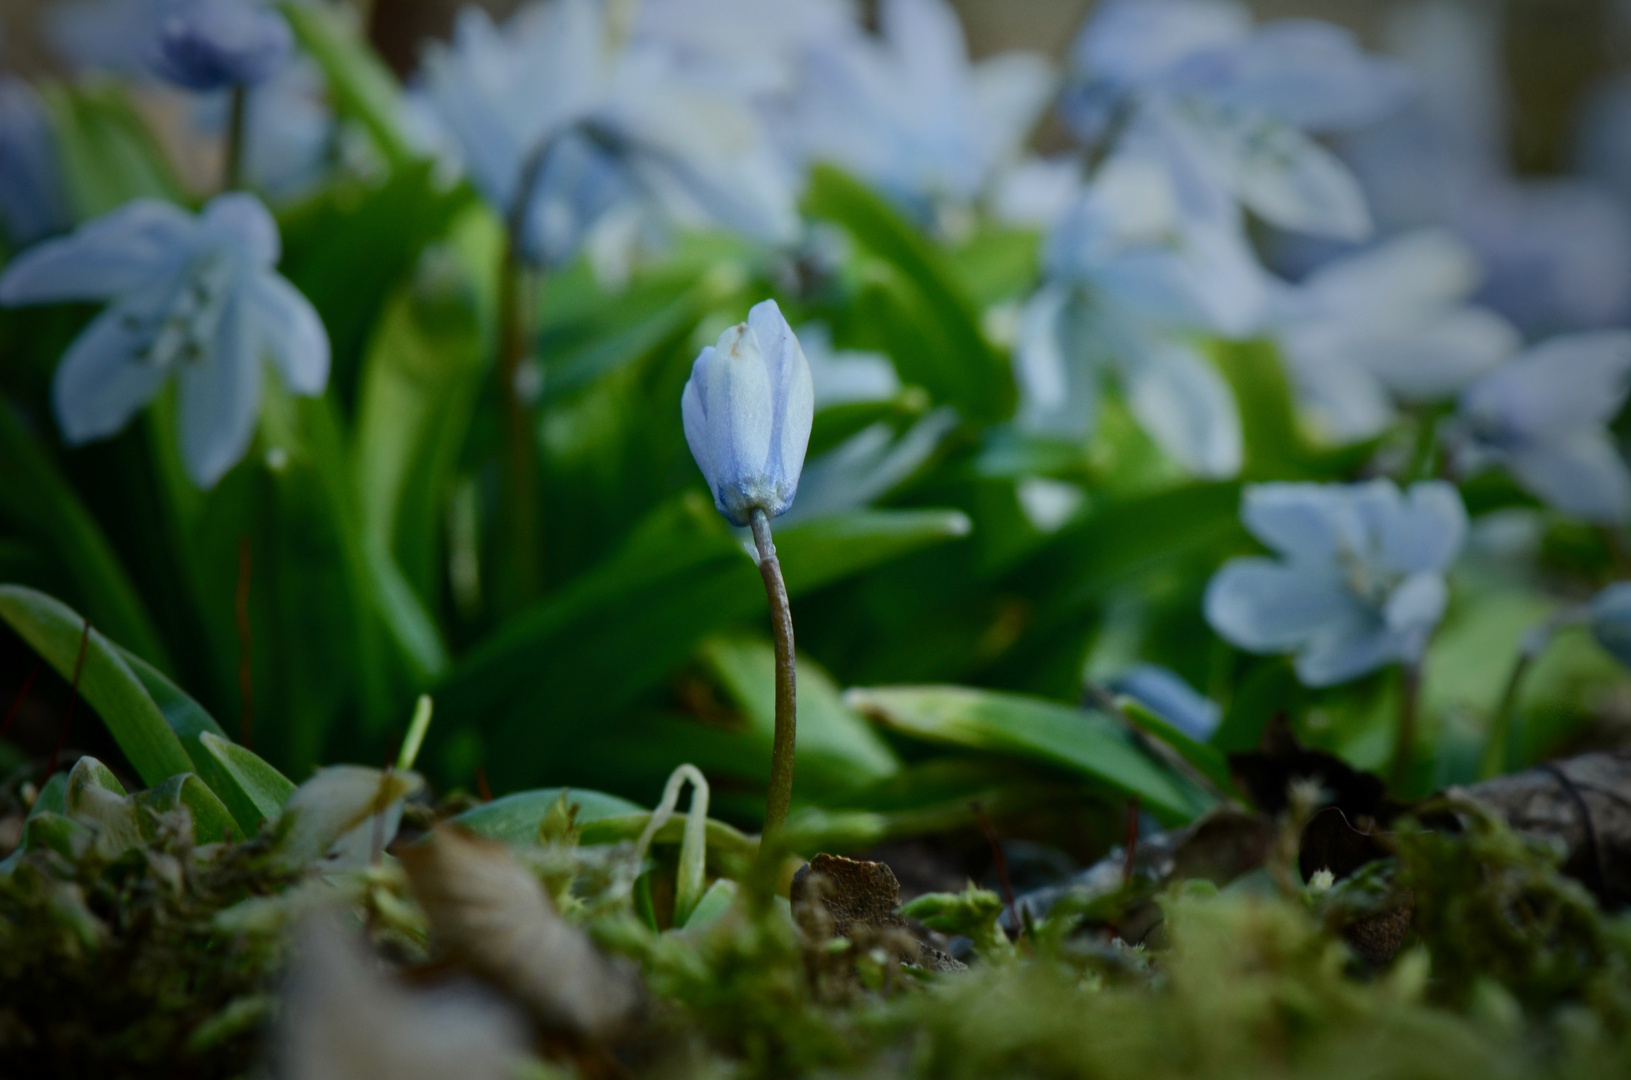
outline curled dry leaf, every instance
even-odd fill
[[[543,1026],[598,1042],[611,1038],[623,1031],[641,1008],[644,993],[635,973],[598,951],[582,930],[566,922],[557,912],[538,879],[513,858],[505,846],[444,825],[400,853],[415,894],[429,917],[435,946],[521,1001]]]

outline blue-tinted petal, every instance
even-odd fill
[[[1305,130],[1326,131],[1349,129],[1374,122],[1401,108],[1414,93],[1415,83],[1407,68],[1396,60],[1364,54],[1350,32],[1331,24],[1312,20],[1286,20],[1265,25],[1243,40],[1192,54],[1163,81],[1163,87],[1173,92],[1201,95],[1214,102],[1242,110],[1272,116]]]
[[[1131,410],[1158,445],[1190,471],[1209,477],[1228,477],[1238,472],[1244,456],[1240,419],[1233,395],[1219,372],[1193,348],[1182,341],[1151,336],[1143,341],[1141,355],[1121,349],[1121,374]]]
[[[1313,564],[1334,564],[1341,552],[1352,543],[1354,529],[1345,489],[1328,485],[1280,482],[1251,485],[1243,493],[1241,513],[1242,522],[1255,537],[1270,548],[1290,560]]]
[[[712,345],[703,349],[694,363],[692,371],[682,392],[682,419],[684,434],[693,457],[709,483],[710,489],[714,488],[714,473],[707,427],[706,402],[706,389],[711,358],[715,351]]]
[[[293,54],[293,36],[284,17],[269,5],[249,0],[160,0],[156,39],[149,57],[150,68],[160,77],[192,90],[213,90],[232,85],[255,85],[277,73]]]
[[[25,81],[8,75],[0,75],[0,225],[15,247],[67,229],[70,219],[54,131],[39,96]]]
[[[321,320],[312,304],[284,278],[272,273],[250,274],[244,286],[251,315],[257,318],[267,354],[277,367],[286,388],[293,393],[310,396],[321,394],[326,387],[330,366],[330,342]]]
[[[774,482],[770,474],[775,413],[769,374],[751,330],[743,323],[724,332],[709,362],[707,383],[704,388],[710,463],[715,471],[711,479],[719,508],[735,524],[746,525],[751,507],[771,509],[775,501]]]
[[[1242,558],[1229,561],[1209,582],[1203,605],[1208,622],[1220,635],[1238,647],[1257,652],[1278,652],[1296,649],[1323,628],[1353,618],[1358,606],[1337,576],[1260,558]]]
[[[1072,58],[1077,70],[1089,79],[1126,89],[1151,83],[1192,53],[1242,40],[1250,31],[1252,17],[1245,5],[1224,0],[1112,0],[1098,5],[1073,45]]]
[[[1405,659],[1408,648],[1399,635],[1388,630],[1373,618],[1354,617],[1345,621],[1335,622],[1323,629],[1295,659],[1295,668],[1299,678],[1305,685],[1315,687],[1334,686],[1352,680],[1389,664]]]
[[[1394,589],[1383,608],[1383,619],[1389,630],[1405,636],[1418,638],[1424,642],[1428,634],[1441,620],[1448,605],[1449,593],[1445,579],[1440,573],[1420,572],[1409,576]]]
[[[1603,589],[1590,603],[1591,627],[1594,636],[1604,649],[1625,665],[1631,666],[1631,582],[1618,582]]]
[[[263,361],[258,352],[252,315],[244,310],[242,298],[228,299],[213,343],[201,358],[185,363],[179,375],[178,396],[181,456],[190,479],[201,488],[209,489],[243,457],[253,437],[258,418],[263,382]]]
[[[196,222],[181,208],[155,199],[139,199],[84,225],[68,236],[42,243],[17,257],[0,277],[0,302],[9,305],[102,300],[146,286],[156,278],[172,270],[196,250],[198,231]]]
[[[1451,484],[1441,481],[1418,482],[1402,495],[1390,481],[1374,481],[1361,488],[1356,504],[1379,548],[1378,554],[1388,567],[1405,573],[1442,572],[1454,561],[1466,541],[1467,515],[1459,491]]]
[[[168,375],[166,368],[137,358],[148,337],[120,306],[113,306],[96,317],[73,342],[57,366],[52,389],[53,406],[64,440],[73,445],[114,435],[153,397]]]
[[[276,221],[258,197],[244,192],[230,192],[213,198],[201,215],[202,224],[214,242],[227,244],[244,255],[252,266],[265,268],[275,267],[281,256],[281,241]]]
[[[1209,739],[1221,721],[1223,709],[1197,691],[1171,669],[1151,664],[1138,664],[1120,674],[1109,682],[1110,689],[1134,699],[1192,738],[1203,742]]]
[[[1013,356],[1015,378],[1020,398],[1018,422],[1027,431],[1080,440],[1090,434],[1096,422],[1104,358],[1098,354],[1086,315],[1067,288],[1047,285],[1029,301],[1022,316],[1020,339]]]
[[[1506,454],[1505,464],[1519,482],[1550,505],[1572,516],[1604,524],[1621,523],[1631,517],[1631,473],[1605,430],[1587,428],[1559,438],[1526,444]]]

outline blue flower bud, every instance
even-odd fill
[[[70,223],[56,140],[48,114],[37,93],[26,83],[12,76],[0,76],[0,227],[11,244],[22,246],[67,228]]]
[[[687,442],[712,491],[720,513],[737,526],[748,526],[750,513],[757,508],[773,519],[788,510],[795,497],[813,420],[814,398],[811,371],[796,337],[774,301],[768,299],[750,309],[748,320],[724,332],[716,346],[704,348],[695,362],[682,396],[682,415]]]
[[[283,15],[257,0],[161,0],[157,34],[147,61],[153,72],[163,78],[191,90],[208,91],[234,85],[254,85],[276,74],[293,53],[293,36]]]
[[[1631,667],[1631,582],[1620,582],[1603,589],[1589,604],[1591,632],[1601,646],[1623,664]]]

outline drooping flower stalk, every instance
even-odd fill
[[[712,492],[718,511],[734,525],[751,529],[770,608],[776,661],[773,752],[764,831],[767,838],[784,824],[791,802],[796,726],[796,693],[794,635],[788,599],[769,523],[792,507],[804,461],[814,413],[813,379],[802,349],[775,302],[767,300],[753,307],[747,321],[725,331],[716,346],[703,349],[682,394],[682,414],[687,442]]]
[[[796,736],[796,670],[793,626],[787,592],[771,534],[768,514],[757,508],[751,512],[750,523],[769,605],[775,657],[775,709],[771,775],[769,783],[764,831],[767,836],[784,823],[790,809]]]

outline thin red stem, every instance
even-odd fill
[[[991,849],[994,865],[1011,924],[1016,935],[1023,934],[1023,929],[1018,916],[1016,900],[1005,855],[998,835],[982,803],[978,801],[970,803],[970,808],[976,816]]]
[[[1123,886],[1129,884],[1133,878],[1138,842],[1140,834],[1139,820],[1140,808],[1139,799],[1135,796],[1129,800],[1127,816],[1125,850],[1123,870]]]
[[[8,711],[3,723],[0,723],[0,737],[4,737],[9,730],[20,711],[21,707],[30,691],[39,672],[42,661],[38,657]]]

